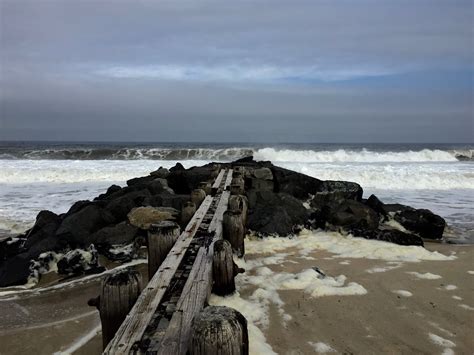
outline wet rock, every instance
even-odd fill
[[[89,243],[95,244],[106,245],[110,245],[126,243],[131,243],[136,237],[138,232],[138,228],[125,222],[122,222],[115,225],[108,226],[101,229],[89,236]]]
[[[60,258],[57,263],[58,273],[68,275],[76,275],[96,273],[100,272],[105,271],[105,268],[100,266],[98,260],[98,256],[97,251],[93,245],[92,245],[86,250],[77,249],[70,251]]]
[[[57,238],[67,242],[72,247],[83,247],[87,244],[89,235],[102,228],[115,222],[115,218],[110,212],[95,204],[90,204],[77,212],[68,216],[64,219],[56,232]]]
[[[320,209],[324,206],[330,204],[340,203],[345,200],[350,200],[361,201],[363,193],[361,186],[356,183],[344,181],[331,181],[322,181],[318,188],[314,193],[314,196],[311,201],[311,205],[313,208]]]
[[[169,170],[165,168],[161,167],[155,171],[151,172],[150,175],[151,175],[158,178],[162,178],[166,179],[166,178],[169,174]]]
[[[170,173],[167,177],[168,185],[175,193],[180,194],[190,194],[192,190],[198,188],[199,184],[204,181],[212,181],[214,171],[212,165],[201,167],[194,167],[187,170],[177,169],[178,170],[170,169]]]
[[[31,259],[29,253],[23,253],[15,256],[11,258],[7,262],[0,266],[0,287],[5,287],[17,285],[22,285],[26,283],[30,274],[29,268],[31,263]]]
[[[175,194],[164,193],[152,196],[144,201],[144,205],[155,207],[171,207],[180,211],[185,202],[190,201],[190,195],[182,194]]]
[[[94,199],[96,201],[105,199],[111,195],[120,191],[121,191],[122,188],[120,186],[116,185],[111,185],[104,194],[100,194],[99,196]]]
[[[257,179],[266,180],[273,180],[273,176],[272,172],[269,168],[265,168],[265,167],[263,168],[255,169],[252,171],[252,175]]]
[[[29,249],[35,244],[44,239],[55,234],[61,223],[61,218],[57,215],[51,211],[43,210],[38,213],[35,224],[32,228],[27,235],[27,240],[25,241],[24,248]]]
[[[376,196],[372,194],[367,200],[365,203],[368,206],[381,215],[385,217],[389,216],[388,215],[387,211],[385,210],[384,205]]]
[[[127,216],[130,224],[138,228],[148,230],[151,224],[159,222],[165,220],[176,220],[179,215],[179,211],[175,209],[168,207],[154,207],[149,206],[145,207],[138,207],[133,209]]]
[[[286,193],[258,192],[255,197],[254,203],[249,212],[247,223],[248,229],[263,235],[275,235],[286,236],[289,234],[297,232],[299,226],[303,225],[307,222],[309,214],[307,209],[303,206],[301,201]]]
[[[275,192],[286,193],[300,199],[307,199],[309,195],[317,192],[321,185],[322,181],[306,175],[300,174],[296,172],[276,166],[271,167],[272,174],[274,178],[275,188]]]
[[[434,239],[441,239],[446,225],[445,220],[439,216],[426,209],[407,209],[396,213],[395,212],[394,219],[402,225],[406,229],[419,235],[423,238]]]
[[[375,230],[379,224],[379,217],[377,213],[369,207],[360,202],[353,200],[345,200],[337,204],[326,205],[323,211],[323,218],[332,225],[344,227],[346,230],[359,229]]]
[[[392,243],[407,246],[411,245],[418,246],[423,246],[424,244],[422,238],[417,235],[403,232],[399,230],[394,229],[374,230],[372,231],[364,229],[356,230],[351,231],[355,236],[362,237],[368,239],[378,240]]]
[[[148,189],[144,189],[146,190],[133,191],[126,194],[111,201],[107,204],[106,209],[115,219],[117,221],[122,221],[126,219],[128,214],[133,208],[137,207],[142,206],[145,200],[151,196],[151,194]]]

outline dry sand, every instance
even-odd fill
[[[427,244],[428,249],[437,250],[446,255],[456,253],[457,259],[448,261],[424,261],[417,263],[403,263],[397,268],[383,272],[370,273],[366,271],[375,268],[394,267],[393,263],[380,260],[334,258],[333,254],[323,250],[316,250],[307,255],[315,260],[304,259],[296,252],[285,257],[284,261],[267,267],[276,272],[296,273],[317,266],[328,275],[345,275],[349,281],[362,285],[368,292],[364,295],[311,297],[301,290],[278,290],[279,295],[284,304],[280,308],[292,319],[285,321],[282,317],[282,313],[276,305],[269,303],[269,327],[261,326],[266,341],[277,354],[313,354],[318,351],[334,349],[337,353],[356,354],[439,354],[443,353],[472,354],[474,350],[474,275],[467,272],[474,271],[474,246],[467,246],[440,244]],[[101,339],[98,331],[99,319],[95,309],[87,306],[87,300],[97,295],[99,283],[95,280],[69,288],[44,292],[37,295],[27,294],[12,300],[12,295],[0,299],[0,354],[49,354],[62,351],[77,354],[99,354],[101,350]],[[431,273],[442,278],[423,279],[406,272]],[[257,287],[249,286],[240,291],[242,298],[249,298]],[[261,255],[249,255],[245,258],[250,262]],[[398,290],[408,291],[412,296],[405,292],[393,293]]]

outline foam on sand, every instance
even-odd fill
[[[406,297],[410,297],[414,295],[410,292],[406,290],[393,290],[395,291],[391,291],[394,293],[401,296]]]
[[[333,353],[337,351],[335,350],[330,346],[329,345],[322,342],[308,342],[309,345],[318,353]]]
[[[431,333],[429,333],[429,337],[432,342],[437,345],[447,348],[451,348],[456,346],[457,345],[453,342],[447,339],[445,339],[435,334]]]
[[[299,254],[306,256],[314,251],[323,250],[335,254],[333,257],[338,258],[361,258],[390,261],[417,262],[424,260],[437,261],[442,261],[455,260],[456,256],[453,255],[447,256],[435,251],[431,251],[419,246],[403,246],[387,242],[354,237],[351,235],[343,235],[337,232],[315,231],[304,230],[297,236],[283,237],[251,238],[246,241],[246,254],[275,254],[291,248],[297,249]]]
[[[434,274],[427,272],[428,273],[411,272],[407,272],[405,273],[413,275],[416,277],[420,279],[433,280],[442,278],[442,276]]]
[[[459,304],[459,307],[463,308],[467,310],[474,311],[474,307],[468,306],[470,305],[463,304]]]

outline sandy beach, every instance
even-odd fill
[[[472,326],[474,322],[474,246],[427,243],[426,249],[446,255],[446,260],[394,261],[385,254],[384,259],[350,258],[342,252],[330,252],[320,245],[307,249],[308,244],[295,246],[294,239],[283,238],[278,244],[273,239],[271,244],[280,245],[277,250],[267,254],[268,248],[261,248],[268,240],[247,241],[248,253],[239,263],[247,268],[247,272],[237,278],[238,294],[224,298],[213,296],[210,303],[231,305],[239,309],[248,318],[252,353],[305,354],[332,352],[351,354],[407,354],[411,353],[434,354],[470,354],[474,349]],[[4,295],[0,300],[0,310],[3,320],[0,326],[0,354],[22,354],[29,351],[38,354],[64,353],[85,354],[97,354],[101,352],[100,322],[97,311],[87,305],[87,300],[98,294],[99,280],[74,283],[64,288],[51,288],[42,292]],[[324,273],[329,283],[309,287],[301,277],[316,267]],[[252,285],[253,277],[261,277],[268,278],[263,285]],[[287,279],[278,286],[274,282],[282,277]],[[380,243],[381,250],[387,247],[387,243]],[[142,264],[139,268],[145,274],[145,268]],[[356,239],[364,245],[368,241]]]

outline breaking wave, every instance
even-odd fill
[[[429,149],[400,151],[379,151],[366,149],[306,150],[295,149],[236,147],[224,148],[169,148],[137,147],[133,148],[117,147],[97,147],[77,148],[69,147],[37,149],[11,148],[0,148],[0,160],[16,160],[20,159],[35,160],[166,160],[170,161],[189,160],[220,161],[230,161],[252,155],[258,160],[269,160],[273,162],[306,162],[310,163],[349,162],[449,162],[461,160],[466,161],[474,161],[474,149],[452,150]]]

